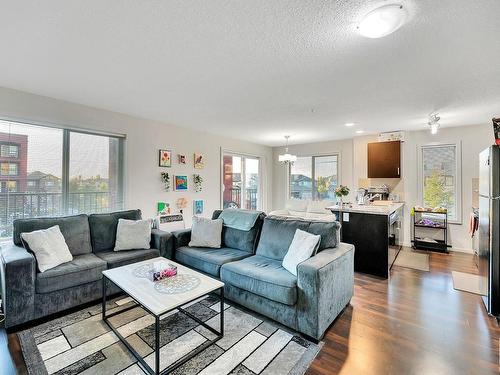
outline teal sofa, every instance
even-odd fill
[[[248,240],[251,236],[256,243],[252,251],[249,246],[245,251],[229,247],[239,241],[233,240],[228,242],[224,239],[228,231],[234,236],[238,234],[231,228],[224,228],[222,249],[191,248],[187,246],[190,230],[173,232],[176,261],[190,267],[219,278],[225,283],[225,296],[231,300],[317,340],[322,338],[326,330],[348,304],[353,294],[354,276],[354,246],[340,242],[339,235],[340,224],[336,222],[306,220],[273,216],[263,217],[256,222],[255,232],[240,233]],[[318,253],[298,266],[297,277],[282,267],[282,261],[291,243],[297,228],[322,236]],[[216,211],[212,217],[218,217],[220,211]]]

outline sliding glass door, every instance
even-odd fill
[[[242,208],[252,210],[259,210],[262,208],[261,199],[261,167],[260,158],[230,153],[224,153],[222,163],[222,204],[223,208]]]

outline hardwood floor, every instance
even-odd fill
[[[448,254],[431,253],[429,273],[398,267],[393,269],[389,280],[378,280],[362,274],[355,274],[355,292],[351,304],[325,335],[325,345],[307,373],[308,375],[329,374],[499,374],[499,345],[500,331],[494,318],[488,317],[478,295],[453,290],[451,270],[473,273],[478,273],[471,255],[456,253]]]
[[[355,294],[350,305],[330,328],[324,338],[325,345],[308,371],[307,375],[331,374],[498,374],[500,330],[495,320],[487,316],[479,296],[454,290],[451,277],[451,270],[473,273],[477,272],[471,255],[458,253],[448,255],[432,253],[430,260],[431,272],[422,272],[398,267],[393,269],[390,280],[382,280],[361,274],[355,274]],[[26,373],[16,335],[9,335],[9,346],[16,367],[20,373]],[[0,332],[0,344],[1,374],[8,374],[8,353],[4,333]]]

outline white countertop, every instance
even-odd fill
[[[341,210],[342,212],[363,213],[368,214],[387,215],[387,216],[391,214],[400,208],[404,206],[404,203],[394,203],[390,205],[381,205],[383,206],[375,205],[360,205],[354,204],[350,205],[344,204],[344,206]],[[341,211],[338,205],[337,205],[327,207],[330,211],[335,212]]]

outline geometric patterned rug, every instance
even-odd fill
[[[180,375],[238,374],[242,375],[253,374],[292,375],[304,374],[312,361],[322,347],[322,343],[315,344],[275,322],[240,307],[225,304],[225,336],[176,370],[171,374]],[[18,333],[28,373],[32,375],[47,374],[67,375],[80,374],[89,375],[100,374],[144,375],[135,358],[101,319],[101,303]],[[182,313],[174,311],[163,316],[160,325],[160,363],[162,370],[213,337],[212,333]],[[137,307],[112,317],[110,321],[150,366],[154,367],[154,318],[141,308]],[[184,308],[215,329],[219,330],[219,316],[220,304],[217,297],[204,296]],[[108,302],[107,312],[112,313],[136,304],[129,298],[120,297]]]

